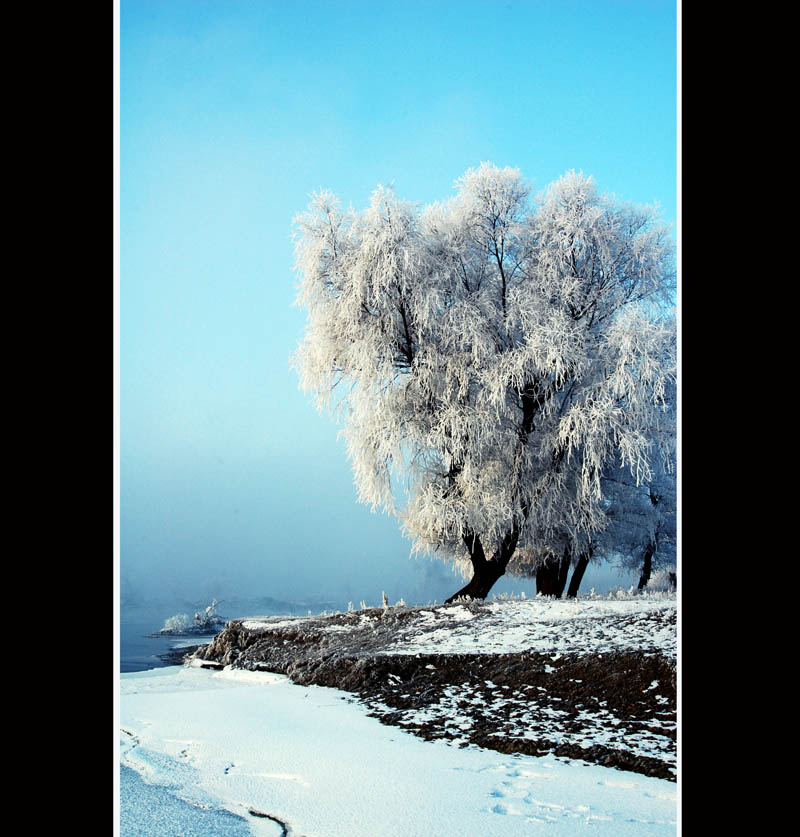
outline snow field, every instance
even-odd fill
[[[278,822],[251,814],[253,810],[287,822],[292,837],[338,837],[342,834],[396,837],[437,837],[532,834],[654,835],[674,834],[677,826],[677,791],[675,783],[611,769],[551,758],[501,754],[472,747],[462,749],[440,741],[426,742],[396,728],[384,726],[337,690],[293,685],[287,678],[269,673],[182,667],[121,675],[119,713],[122,762],[140,772],[148,782],[173,786],[175,794],[201,805],[225,809],[247,818],[255,836],[281,834]]]

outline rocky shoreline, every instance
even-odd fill
[[[513,601],[505,609],[475,601],[456,606],[374,608],[351,612],[300,618],[232,619],[211,642],[187,655],[188,664],[217,668],[231,667],[285,674],[296,684],[332,687],[349,693],[378,719],[428,740],[445,739],[457,746],[474,745],[504,753],[549,754],[675,781],[677,739],[677,669],[675,655],[661,646],[643,647],[642,636],[668,636],[675,631],[676,607],[656,607],[644,613],[588,611],[585,618],[559,622],[547,612],[532,627],[538,637],[557,630],[560,636],[572,629],[574,636],[565,647],[487,652],[438,653],[445,630],[469,637],[502,635],[505,616],[513,611]],[[635,642],[627,641],[635,617],[639,632]],[[597,636],[609,639],[606,645],[597,644]]]

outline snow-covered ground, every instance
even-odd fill
[[[542,597],[407,608],[369,609],[343,614],[332,614],[324,619],[307,617],[251,617],[242,619],[242,626],[250,632],[289,630],[288,636],[312,623],[318,634],[379,634],[389,622],[392,641],[385,645],[383,653],[396,654],[442,653],[512,653],[525,651],[551,653],[605,653],[635,650],[675,659],[677,651],[676,594],[655,593],[643,596],[620,592],[606,597],[589,596],[567,600]]]
[[[675,834],[677,816],[676,783],[602,767],[545,758],[501,754],[475,748],[460,749],[442,742],[427,742],[366,716],[362,709],[334,689],[296,686],[283,676],[229,669],[218,672],[183,666],[121,676],[120,715],[121,761],[152,783],[171,786],[171,793],[201,807],[225,809],[246,818],[254,835],[278,835],[284,832],[276,819],[288,824],[289,834],[310,837],[368,836],[429,837],[550,834],[645,835]],[[121,807],[137,803],[122,797]]]
[[[670,781],[548,756],[508,755],[472,746],[461,748],[445,741],[425,741],[397,727],[385,726],[342,692],[328,688],[298,686],[282,675],[226,668],[221,671],[185,666],[120,675],[118,706],[121,764],[138,772],[153,788],[185,801],[183,811],[231,812],[242,817],[235,833],[313,837],[352,835],[415,837],[535,834],[652,835],[675,834],[678,826],[678,785]],[[487,603],[480,618],[458,604],[421,618],[434,620],[433,629],[399,642],[393,653],[467,651],[471,641],[479,651],[517,650],[518,646],[569,650],[580,638],[593,650],[646,638],[649,613],[675,607],[675,599],[541,601]],[[126,829],[121,834],[220,834],[219,826],[203,830],[136,830],[155,803],[125,779],[119,800]],[[647,645],[662,653],[674,652],[675,634],[663,628]],[[479,642],[473,629],[480,621],[483,641]]]
[[[423,611],[433,630],[412,636],[391,646],[389,653],[511,653],[524,651],[566,653],[578,650],[584,653],[604,653],[632,649],[656,652],[674,658],[676,653],[676,625],[663,623],[658,617],[667,611],[675,611],[675,597],[659,596],[615,599],[606,598],[561,600],[542,598],[514,601],[496,601],[479,605],[477,612],[459,604]],[[468,623],[477,618],[482,620],[477,631]]]

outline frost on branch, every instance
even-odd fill
[[[224,627],[226,620],[218,614],[217,608],[220,603],[215,598],[211,604],[201,611],[195,612],[192,619],[186,614],[177,614],[167,619],[158,633],[163,634],[174,634],[178,635],[193,634],[204,634],[213,633]]]
[[[458,180],[453,198],[424,208],[398,199],[390,188],[378,187],[364,210],[344,209],[328,191],[317,194],[296,221],[297,302],[308,314],[306,333],[293,359],[303,388],[341,421],[360,501],[396,514],[418,550],[432,549],[474,571],[488,558],[504,569],[517,547],[529,547],[544,553],[561,550],[565,539],[581,549],[607,526],[603,477],[622,466],[638,486],[652,479],[654,463],[664,452],[666,394],[675,383],[675,326],[669,310],[674,290],[673,247],[669,234],[652,209],[626,205],[598,192],[592,179],[571,171],[535,198],[518,170],[483,164]]]

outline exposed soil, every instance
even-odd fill
[[[297,684],[325,686],[349,692],[383,723],[403,728],[427,740],[445,739],[458,746],[474,745],[506,753],[551,754],[674,781],[676,758],[676,659],[648,650],[617,650],[606,653],[468,653],[464,654],[392,653],[390,646],[431,629],[419,608],[391,608],[286,620],[232,620],[210,643],[191,654],[195,663],[217,668],[227,666],[286,674]],[[467,603],[477,631],[488,611],[479,603]],[[674,624],[674,610],[658,618]]]

